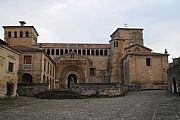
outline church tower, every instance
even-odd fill
[[[32,46],[37,44],[37,37],[39,36],[35,28],[33,27],[35,26],[25,26],[26,23],[23,21],[19,21],[20,25],[21,26],[3,26],[4,30],[4,40],[9,44],[12,46],[20,45],[25,46]]]
[[[124,55],[124,49],[129,46],[136,44],[142,45],[143,47],[143,29],[129,28],[119,28],[110,36],[111,38],[110,42],[109,40],[111,46],[110,51],[110,61],[111,69],[110,67],[111,77],[111,82],[115,82],[122,83],[123,81],[122,59]]]

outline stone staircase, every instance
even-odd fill
[[[36,94],[33,96],[41,99],[84,99],[87,97],[82,95],[81,95],[78,93],[68,89],[66,90],[57,90],[47,91],[41,92],[37,94]]]

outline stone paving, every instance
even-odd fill
[[[0,101],[0,120],[180,120],[180,96],[169,93],[165,91],[159,90],[154,90],[152,91],[142,91],[130,92],[124,96],[120,97],[112,98],[97,98],[81,99],[77,99],[55,100],[41,99],[26,97],[21,97],[15,100],[13,100],[7,103]]]

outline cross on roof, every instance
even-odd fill
[[[128,24],[126,23],[125,22],[124,27],[128,27]]]

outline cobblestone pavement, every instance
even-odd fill
[[[112,98],[100,98],[78,99],[54,100],[41,99],[25,97],[21,97],[8,103],[4,103],[0,102],[0,120],[180,120],[180,96],[171,94],[161,90],[156,90],[152,91],[144,91],[130,92],[124,96],[120,97]]]

